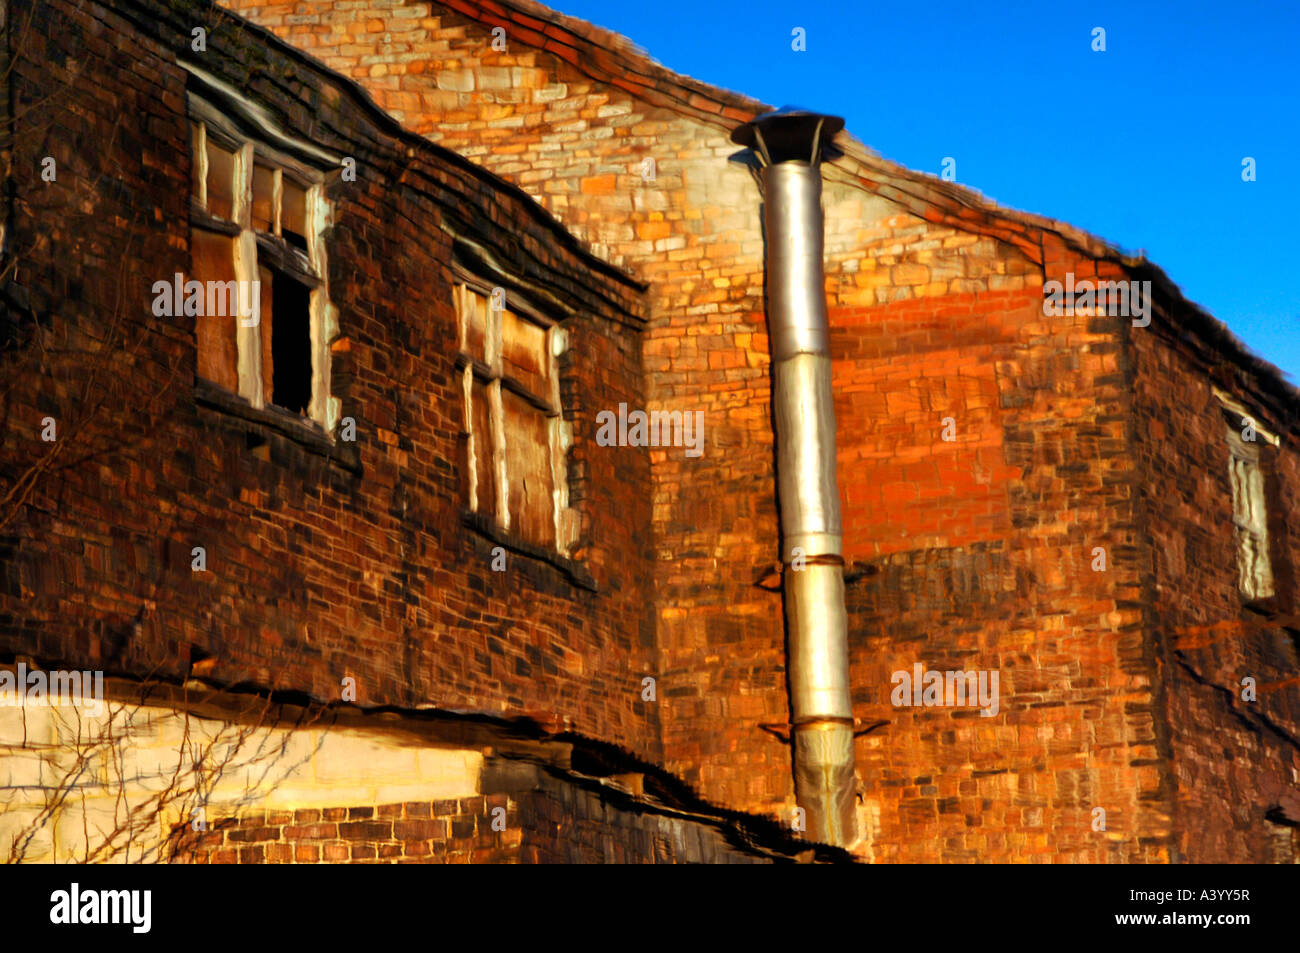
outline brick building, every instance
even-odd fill
[[[193,859],[762,859],[796,852],[779,831],[731,812],[788,820],[795,799],[782,727],[789,723],[759,190],[731,131],[768,107],[667,71],[617,37],[523,0],[228,2],[229,10],[162,0],[9,2],[11,168],[6,213],[8,375],[0,639],[7,654],[47,668],[105,669],[115,696],[146,710],[158,751],[168,751],[187,712],[216,735],[237,725],[298,754],[257,801],[194,795],[158,813],[157,835]],[[1061,223],[997,207],[965,189],[882,161],[845,133],[824,168],[825,260],[843,514],[861,859],[880,861],[1295,861],[1299,712],[1295,631],[1296,390],[1185,297],[1160,269]],[[998,673],[997,711],[893,703],[894,675],[916,667]],[[704,417],[702,448],[604,446],[597,417],[621,407]],[[1045,289],[1092,281],[1150,282],[1150,311],[1138,318],[1097,306],[1050,314]],[[257,285],[258,322],[186,312],[188,278]],[[173,834],[200,802],[222,828],[195,841]],[[40,824],[43,801],[8,811],[11,834]],[[275,718],[229,700],[275,691]],[[84,850],[53,827],[47,852]],[[505,807],[506,831],[489,826],[489,807]]]

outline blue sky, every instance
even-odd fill
[[[1142,249],[1195,301],[1225,322],[1252,349],[1300,382],[1300,281],[1292,223],[1300,211],[1300,3],[1042,3],[945,2],[885,5],[827,0],[804,4],[763,0],[669,0],[632,4],[595,0],[548,0],[552,7],[624,34],[669,68],[776,105],[792,104],[843,115],[851,132],[884,157],[938,175],[944,156],[956,159],[956,180],[1003,204],[1072,223],[1130,251]],[[1256,159],[1256,182],[1242,182],[1242,159]],[[1106,30],[1106,52],[1091,50],[1093,27]],[[806,52],[791,50],[791,30],[806,30]]]

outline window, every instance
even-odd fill
[[[255,408],[271,407],[308,418],[328,429],[336,410],[328,394],[328,347],[324,326],[327,308],[323,231],[327,215],[321,172],[246,136],[202,100],[190,100],[196,118],[192,122],[191,279],[207,291],[195,314],[199,377],[241,397]]]
[[[562,419],[556,359],[567,345],[564,330],[506,300],[506,291],[461,284],[455,288],[458,323],[458,366],[463,390],[466,488],[469,510],[486,516],[516,539],[566,555],[576,536],[576,516],[568,507],[566,468],[572,428]]]
[[[1226,423],[1229,454],[1229,474],[1237,556],[1238,585],[1243,598],[1249,602],[1267,599],[1276,595],[1268,526],[1267,461],[1265,454],[1268,447],[1280,445],[1278,437],[1264,429],[1245,407],[1215,389],[1222,406]]]

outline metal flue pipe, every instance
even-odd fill
[[[796,799],[805,812],[808,836],[822,842],[847,847],[857,841],[856,798],[840,511],[836,463],[836,427],[831,388],[831,365],[824,283],[820,161],[823,148],[843,126],[843,119],[788,108],[761,116],[733,131],[732,140],[751,149],[761,165],[766,241],[767,314],[773,377],[778,499],[781,513],[783,579]]]

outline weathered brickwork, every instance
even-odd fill
[[[512,796],[492,795],[461,800],[299,811],[254,813],[217,822],[208,833],[179,835],[173,862],[206,864],[235,863],[616,863],[625,864],[688,863],[772,863],[771,855],[731,843],[712,825],[644,809],[636,811],[613,804],[599,794],[560,780],[547,779],[538,790]]]
[[[520,822],[524,829],[520,856],[526,863],[631,863],[642,864],[675,863],[742,864],[771,863],[777,858],[729,840],[719,828],[683,817],[615,805],[596,792],[585,790],[552,778],[545,778],[537,791],[525,796],[520,805]]]
[[[461,800],[272,812],[255,812],[214,822],[210,831],[200,834],[184,829],[177,840],[174,862],[206,864],[268,863],[517,863],[522,834],[518,824],[518,806],[502,794]],[[503,817],[504,830],[493,829],[492,820]],[[492,813],[496,808],[504,809],[506,814]]]
[[[1140,485],[1148,552],[1141,553],[1148,620],[1163,677],[1162,690],[1178,855],[1191,862],[1296,862],[1293,832],[1300,824],[1300,706],[1295,571],[1300,553],[1293,516],[1300,504],[1300,460],[1294,436],[1295,406],[1268,373],[1248,373],[1154,324],[1151,329],[1132,329],[1131,345],[1135,358],[1135,438],[1143,473]],[[1233,509],[1225,415],[1211,389],[1215,385],[1231,393],[1254,414],[1257,424],[1283,436],[1268,483],[1269,532],[1278,596],[1264,605],[1249,607],[1238,590],[1237,557],[1232,533]],[[1243,679],[1255,679],[1256,697],[1247,700]]]
[[[837,366],[843,489],[848,524],[873,530],[847,547],[864,562],[865,576],[848,590],[855,713],[875,729],[860,742],[860,766],[876,831],[874,856],[882,860],[974,860],[991,857],[1097,861],[1165,858],[1153,843],[1165,828],[1150,800],[1160,792],[1152,736],[1151,663],[1142,657],[1136,574],[1131,565],[1093,572],[1094,546],[1114,555],[1132,553],[1135,533],[1129,498],[1133,467],[1126,452],[1118,320],[1087,317],[1043,319],[1041,292],[1036,288],[882,306],[844,320],[845,351],[870,355]],[[911,672],[917,662],[927,670],[998,672],[999,711],[987,718],[976,708],[895,707],[890,700],[892,672]],[[1100,805],[1107,811],[1106,833],[1093,831],[1090,811]],[[942,417],[956,430],[944,440]]]
[[[263,450],[245,447],[247,428],[190,408],[167,390],[157,417],[125,424],[148,451],[119,467],[74,474],[28,516],[8,588],[26,602],[11,622],[19,646],[111,657],[141,650],[216,653],[218,672],[330,695],[343,673],[365,674],[366,700],[522,713],[624,746],[678,774],[709,800],[788,821],[794,804],[789,748],[765,728],[789,721],[781,597],[771,589],[778,555],[760,196],[730,130],[766,107],[666,71],[613,35],[521,0],[227,0],[225,5],[361,84],[382,109],[451,153],[390,130],[325,73],[295,60],[254,26],[166,9],[118,55],[144,66],[79,97],[55,144],[105,130],[113,95],[130,95],[176,153],[135,129],[110,159],[135,172],[40,248],[31,283],[57,299],[111,301],[110,255],[128,232],[148,246],[150,263],[185,259],[183,78],[172,61],[197,16],[235,61],[220,68],[272,103],[324,147],[362,157],[354,191],[331,185],[339,211],[330,282],[340,287],[339,397],[359,422],[361,477],[272,434]],[[890,164],[845,135],[825,169],[826,263],[847,580],[864,858],[883,862],[1289,860],[1296,816],[1297,663],[1293,631],[1295,538],[1284,524],[1300,500],[1295,393],[1252,361],[1157,270],[1059,222],[999,209],[968,190]],[[448,237],[433,222],[490,243],[511,266],[559,289],[574,314],[564,404],[576,434],[571,471],[594,594],[549,565],[514,556],[506,583],[484,570],[492,543],[460,527]],[[1238,597],[1226,452],[1211,382],[1233,392],[1283,437],[1273,482],[1283,595],[1264,617]],[[583,793],[540,788],[507,801],[524,832],[519,842],[417,838],[418,850],[534,860],[665,859],[661,822],[608,821]],[[1044,316],[1042,284],[1065,278],[1154,279],[1159,307],[1147,329],[1124,316]],[[619,407],[705,412],[705,453],[595,446],[596,414]],[[999,711],[893,706],[890,677],[914,666],[999,673]],[[190,332],[141,319],[150,336],[131,405],[148,407],[172,363],[193,377]],[[227,531],[213,558],[229,569],[194,584],[187,565],[194,524]],[[459,162],[458,153],[523,189],[610,267],[602,268],[512,191]],[[54,63],[51,79],[20,69],[24,97],[61,77],[64,49],[51,40],[33,56]],[[51,602],[66,577],[94,610],[57,622]],[[51,385],[19,417],[35,421],[67,399]],[[668,859],[726,859],[698,837]],[[64,204],[96,170],[74,154]],[[395,829],[362,848],[394,852],[408,848]],[[347,836],[311,836],[351,861]],[[1240,679],[1258,678],[1259,702],[1241,701]],[[642,676],[658,678],[656,702],[640,701]],[[93,41],[98,31],[80,6],[71,19]],[[130,217],[158,200],[157,227]],[[153,0],[115,0],[115,7],[153,10]],[[52,146],[32,142],[26,168]],[[130,282],[147,277],[127,258]]]
[[[649,462],[644,451],[593,453],[588,432],[578,432],[570,459],[572,496],[582,521],[575,558],[592,585],[580,585],[559,566],[512,551],[505,573],[491,571],[493,541],[462,525],[462,386],[453,366],[452,234],[470,238],[504,266],[509,280],[546,288],[569,318],[564,388],[570,416],[598,406],[642,403],[639,288],[592,259],[527,198],[473,166],[398,129],[331,75],[212,8],[125,0],[112,4],[14,3],[11,18],[28,30],[14,78],[14,100],[33,125],[19,131],[13,248],[20,260],[14,283],[31,294],[31,315],[17,314],[16,334],[44,326],[49,357],[19,349],[24,386],[6,389],[5,471],[17,475],[52,447],[39,436],[46,415],[59,423],[59,452],[4,537],[3,650],[116,671],[152,671],[175,678],[201,659],[213,678],[340,698],[344,676],[356,678],[357,702],[526,714],[655,755],[654,709],[638,700],[653,638],[646,578]],[[340,314],[332,350],[333,394],[356,424],[356,444],[330,447],[196,401],[194,318],[157,318],[150,310],[152,282],[188,271],[190,158],[185,75],[177,60],[193,61],[258,101],[290,132],[358,162],[356,182],[330,177],[329,293]],[[207,54],[191,51],[191,28],[207,25]],[[39,174],[46,153],[58,161],[57,181],[44,183]],[[191,572],[194,546],[206,547],[207,572]]]
[[[1157,752],[1156,661],[1143,631],[1121,321],[1043,318],[1041,285],[1050,278],[1124,277],[1103,246],[1074,232],[1066,243],[1041,220],[1003,217],[936,182],[883,163],[852,142],[825,174],[827,266],[846,548],[850,569],[855,714],[866,725],[889,722],[859,740],[859,763],[876,859],[1168,859],[1169,805]],[[780,597],[752,585],[777,556],[759,197],[727,134],[760,105],[670,74],[600,31],[522,4],[320,3],[281,5],[232,0],[230,5],[363,82],[380,103],[415,128],[519,183],[611,262],[630,265],[650,286],[651,318],[643,349],[652,407],[704,410],[709,436],[704,458],[653,450],[657,626],[663,684],[662,727],[666,763],[721,802],[783,815],[792,802],[788,750],[758,726],[787,721]],[[890,674],[919,661],[931,668],[995,669],[1001,673],[1002,711],[995,719],[970,711],[894,709],[889,703]],[[1108,550],[1108,571],[1090,569],[1098,545]],[[505,27],[508,50],[493,50],[491,29]],[[1107,809],[1106,832],[1091,828],[1094,807]]]

